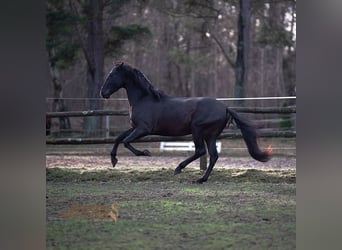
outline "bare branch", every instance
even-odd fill
[[[75,27],[75,31],[80,44],[89,68],[89,69],[92,73],[95,71],[94,66],[91,60],[86,46],[83,39],[81,30],[79,27],[78,23],[76,23]],[[69,0],[69,6],[70,8],[76,16],[80,18],[80,14],[79,14],[77,9],[72,0]]]
[[[233,68],[234,68],[236,64],[235,60],[232,59],[226,51],[222,44],[215,35],[211,34],[210,33],[210,38],[211,36],[216,43],[218,45],[227,61],[231,66]]]

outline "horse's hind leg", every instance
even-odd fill
[[[181,173],[182,169],[186,167],[188,164],[197,159],[203,155],[207,153],[206,152],[204,141],[203,138],[198,135],[194,134],[193,133],[193,138],[195,146],[195,154],[185,160],[178,165],[174,172],[174,175]]]
[[[210,158],[209,165],[203,177],[197,180],[196,182],[202,184],[202,183],[207,181],[210,174],[216,162],[217,162],[218,156],[216,145],[216,138],[211,138],[207,140],[206,141]]]

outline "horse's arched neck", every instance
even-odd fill
[[[125,87],[126,91],[129,103],[130,103],[130,106],[133,106],[138,104],[141,99],[145,96],[146,96],[146,92],[141,88],[140,88],[138,84],[136,84],[133,82],[128,82],[127,84],[126,82],[124,89]]]

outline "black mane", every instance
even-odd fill
[[[127,71],[131,73],[133,77],[135,83],[137,84],[148,93],[151,94],[159,101],[161,97],[167,96],[164,93],[156,89],[147,78],[141,71],[125,63],[122,63],[118,66],[121,66]]]

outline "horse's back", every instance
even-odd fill
[[[226,118],[226,106],[221,102],[216,100],[216,99],[208,97],[201,97],[203,98],[198,98],[198,101],[196,110],[195,115],[197,115],[200,119],[204,119],[209,122],[212,120],[213,121],[224,119]]]
[[[191,134],[194,126],[210,125],[216,123],[223,124],[226,120],[226,108],[224,104],[212,98],[206,97],[182,98],[178,97],[164,97],[157,103],[146,108],[139,107],[142,109],[139,116],[150,114],[152,119],[149,123],[152,130],[151,133],[161,135],[168,135],[173,136]]]
[[[210,119],[214,120],[221,119],[226,117],[226,106],[222,102],[218,101],[215,98],[207,97],[180,98],[175,97],[173,98],[169,98],[168,104],[165,106],[179,114],[180,114],[179,118],[185,117],[192,120],[196,117],[210,121]]]

